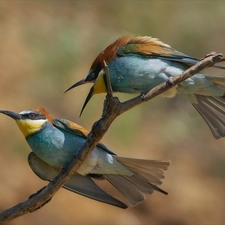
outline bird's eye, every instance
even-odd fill
[[[93,72],[91,72],[89,76],[91,77],[89,78],[95,78],[95,73]]]
[[[34,113],[30,113],[29,115],[29,119],[34,119],[36,116],[36,114]]]
[[[86,81],[94,81],[96,77],[96,75],[94,71],[90,73],[89,73],[88,77],[87,75]]]

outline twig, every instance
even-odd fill
[[[108,66],[105,61],[106,60],[103,60],[105,73],[106,74],[105,78],[106,76],[106,81],[107,93],[110,98],[112,98],[113,97],[113,93],[112,89],[111,82],[109,74],[109,70]]]
[[[107,131],[111,124],[117,116],[142,103],[149,100],[181,82],[189,77],[190,77],[204,69],[222,61],[225,61],[221,54],[211,54],[195,65],[190,68],[180,75],[173,78],[170,82],[166,82],[154,88],[148,93],[146,94],[144,98],[141,96],[136,97],[130,100],[123,103],[119,102],[118,98],[113,97],[111,87],[107,89],[108,93],[105,101],[103,114],[101,119],[94,124],[91,131],[88,136],[85,144],[80,150],[79,157],[73,159],[70,165],[62,170],[62,172],[51,182],[44,188],[39,191],[26,201],[20,203],[16,205],[11,208],[5,210],[0,213],[0,223],[8,221],[14,219],[27,213],[32,212],[37,209],[41,207],[49,201],[54,195],[64,184],[77,169],[78,169]],[[106,66],[106,77],[108,84],[106,85],[110,85],[110,78],[107,65]]]

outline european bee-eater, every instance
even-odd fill
[[[96,179],[109,181],[127,200],[132,207],[145,200],[145,194],[152,194],[154,190],[166,194],[168,194],[158,187],[162,182],[160,180],[164,178],[163,171],[168,169],[170,161],[160,161],[144,159],[138,159],[119,156],[101,143],[98,144],[91,153],[82,165],[64,186],[66,189],[101,202],[102,202],[126,209],[127,205],[113,197],[101,189],[93,180]],[[65,119],[54,119],[44,108],[37,108],[32,110],[26,110],[19,113],[4,110],[0,110],[0,112],[14,119],[27,141],[33,152],[28,157],[29,164],[32,169],[41,179],[51,181],[55,176],[59,174],[60,170],[70,163],[74,156],[76,156],[86,140],[88,132],[86,129],[77,124]]]
[[[108,66],[113,92],[134,93],[138,93],[145,94],[154,87],[181,73],[199,61],[195,58],[189,56],[177,51],[168,45],[155,38],[144,36],[131,36],[127,35],[120,38],[110,45],[97,56],[90,68],[87,77],[71,86],[67,91],[77,86],[88,83],[94,83],[84,103],[81,113],[90,99],[95,94],[106,92],[104,60]],[[160,96],[171,98],[178,94],[183,96],[188,99],[205,120],[212,132],[213,136],[217,139],[225,136],[225,76],[216,76],[199,73],[181,83],[165,92]],[[225,69],[223,66],[214,65],[214,67]]]

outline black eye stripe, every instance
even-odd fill
[[[95,69],[91,72],[89,74],[86,79],[88,81],[92,81],[96,79],[99,73],[102,69],[100,62]]]
[[[29,113],[23,114],[22,115],[23,117],[28,119],[35,120],[46,119],[46,117],[44,115],[38,114],[34,112]]]

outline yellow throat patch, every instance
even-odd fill
[[[104,78],[104,72],[105,74],[104,70],[101,70],[94,84],[94,88],[93,93],[94,94],[106,93],[106,91],[107,93],[106,86]]]
[[[42,120],[16,120],[16,122],[19,128],[25,137],[25,138],[32,134],[33,134],[41,130],[41,129],[46,122],[46,120],[44,119]]]

